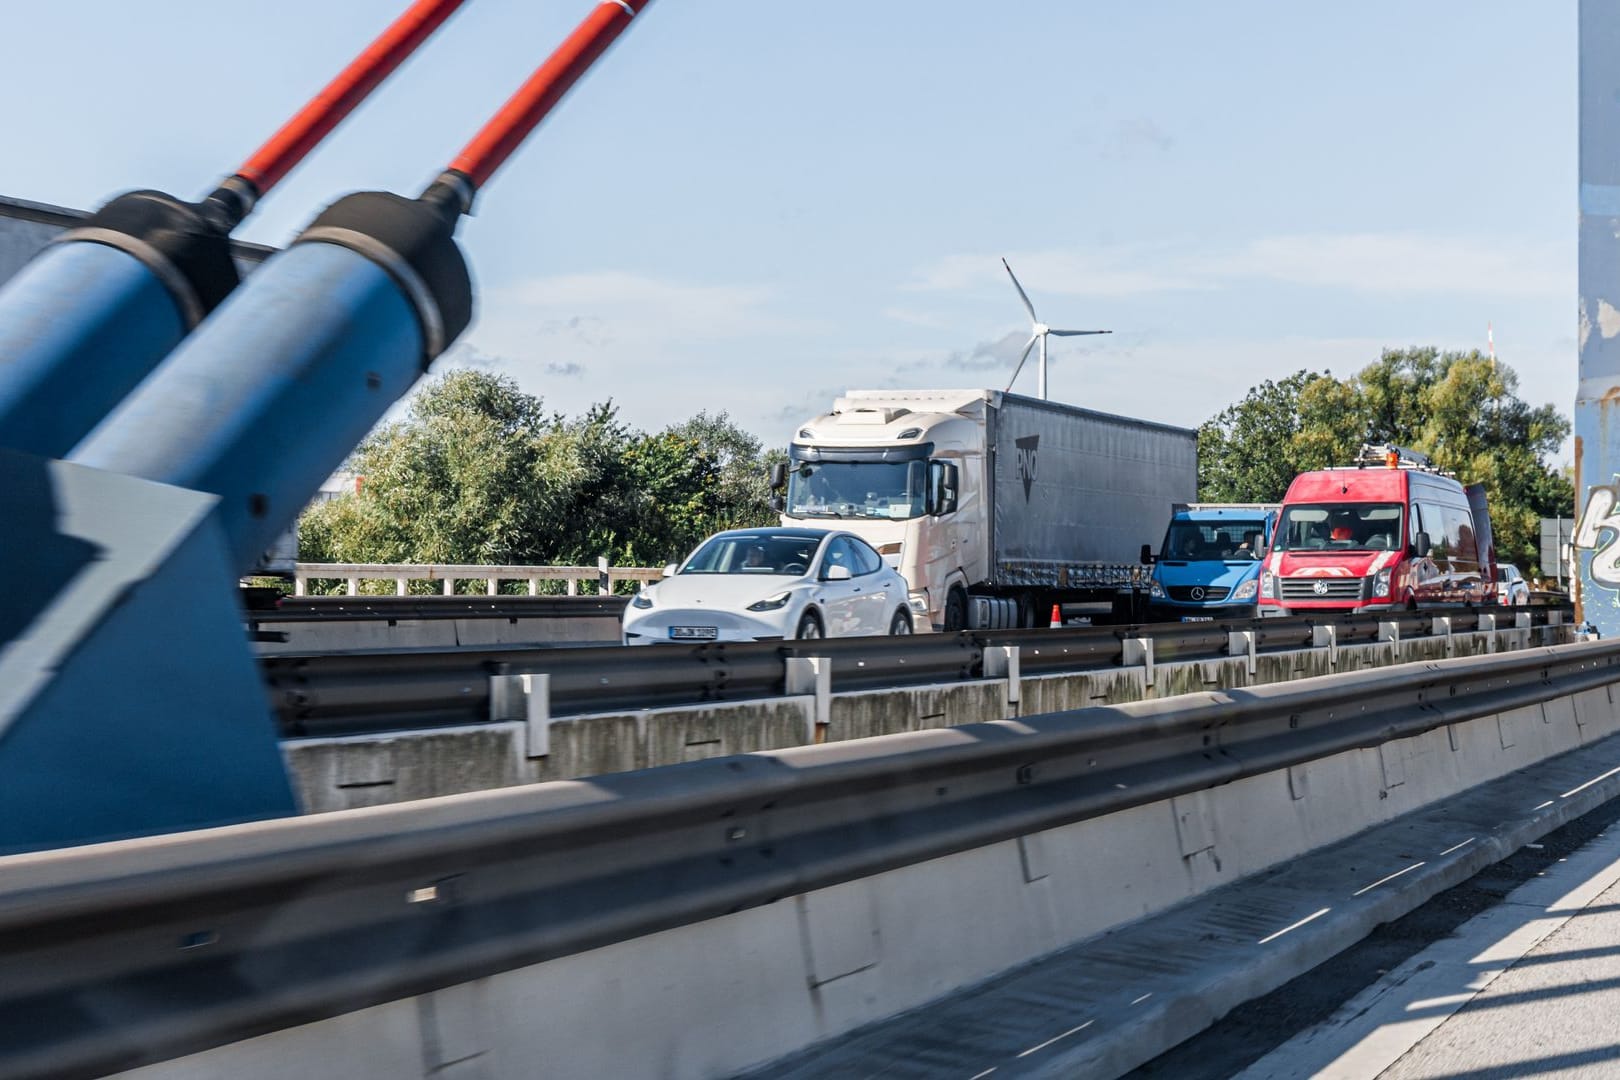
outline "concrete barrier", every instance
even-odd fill
[[[1407,863],[1445,865],[1446,874],[1391,876],[1438,889],[1534,834],[1620,791],[1620,712],[1613,683],[1528,706],[1434,727],[1412,737],[1366,746],[1102,816],[916,863],[744,910],[278,1032],[126,1074],[136,1080],[228,1074],[250,1080],[303,1069],[357,1076],[532,1075],[542,1063],[546,1076],[707,1078],[758,1068],[762,1075],[809,1076],[863,1074],[845,1063],[885,1033],[848,1038],[857,1028],[928,1006],[938,1015],[910,1014],[928,1035],[896,1047],[887,1064],[973,1076],[976,1063],[959,1050],[981,1044],[1049,1052],[1042,1075],[1111,1076],[1197,1029],[1247,993],[1263,991],[1315,963],[1303,936],[1260,949],[1329,911],[1296,909],[1299,895],[1257,904],[1213,899],[1194,920],[1183,905],[1359,835],[1383,838]],[[988,1009],[998,986],[984,981],[1087,942],[1064,977],[1113,998],[1106,1032],[1073,1012],[1067,1031],[1049,1026],[1059,996]],[[1172,997],[1167,980],[1205,951],[1224,943],[1244,946],[1255,959],[1253,970],[1234,974],[1206,999],[1200,985]],[[1361,931],[1401,909],[1388,890],[1361,907]],[[1160,916],[1153,948],[1124,935]],[[818,1043],[814,1056],[781,1060]]]
[[[305,812],[322,812],[528,783],[579,778],[758,750],[767,750],[1152,699],[1205,690],[1274,684],[1308,677],[1455,656],[1478,655],[1570,640],[1570,626],[1549,626],[1257,654],[1251,675],[1248,655],[1160,664],[1145,666],[826,695],[820,704],[814,695],[555,718],[540,716],[465,727],[285,741],[282,748]]]

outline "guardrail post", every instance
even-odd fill
[[[1327,648],[1330,666],[1336,666],[1337,656],[1337,627],[1333,625],[1312,627],[1312,647]]]
[[[814,705],[807,735],[809,743],[824,743],[830,721],[830,691],[831,659],[826,657],[788,657],[784,659],[785,671],[785,691],[788,696],[814,695]]]
[[[455,578],[446,576],[443,580],[442,594],[446,596],[454,595],[454,584]]]
[[[1487,653],[1495,653],[1497,649],[1497,632],[1502,617],[1499,613],[1491,612],[1481,612],[1478,616],[1477,631],[1486,634]]]
[[[1454,655],[1453,621],[1450,616],[1433,616],[1431,627],[1431,634],[1435,636],[1443,635],[1445,639],[1445,655],[1449,657]]]
[[[1151,688],[1154,684],[1154,640],[1149,637],[1128,637],[1122,639],[1122,664],[1126,667],[1140,665],[1145,668],[1145,685]]]
[[[347,577],[346,594],[350,596],[354,596],[358,594],[358,578],[354,576]]]
[[[1547,626],[1554,627],[1563,625],[1563,612],[1560,610],[1549,610],[1547,613]]]
[[[983,655],[984,674],[986,678],[1004,678],[1006,682],[1006,701],[1013,715],[1017,715],[1017,707],[1021,701],[1021,650],[1015,645],[985,647]]]
[[[1533,616],[1531,612],[1525,611],[1514,612],[1515,625],[1515,629],[1528,630],[1532,628],[1533,624]]]
[[[301,596],[307,595],[307,589],[308,577],[301,573],[294,575],[294,596]]]
[[[1400,641],[1400,622],[1393,620],[1381,621],[1378,625],[1378,641],[1383,642],[1388,642],[1398,647]]]
[[[490,718],[492,722],[525,722],[525,755],[530,758],[549,756],[550,715],[549,702],[549,674],[491,674],[489,688]]]
[[[1253,630],[1228,632],[1228,655],[1235,657],[1247,655],[1247,674],[1254,677],[1257,670],[1257,635]]]
[[[598,595],[608,595],[611,590],[611,582],[608,570],[608,559],[604,556],[600,556],[597,561],[598,573]]]

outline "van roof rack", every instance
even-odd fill
[[[1363,468],[1370,465],[1381,465],[1392,468],[1408,468],[1434,472],[1440,471],[1425,454],[1393,444],[1385,443],[1363,443],[1356,461],[1356,468]]]

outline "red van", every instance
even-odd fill
[[[1484,489],[1482,485],[1463,486],[1452,476],[1436,470],[1424,455],[1395,446],[1366,446],[1354,466],[1302,473],[1292,481],[1283,501],[1280,518],[1261,578],[1259,612],[1264,617],[1321,611],[1369,611],[1432,604],[1485,603],[1494,599],[1495,555]]]

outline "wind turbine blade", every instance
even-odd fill
[[[1031,350],[1039,339],[1040,334],[1034,334],[1029,340],[1024,349],[1012,376],[1007,385],[1006,390],[1010,391],[1018,376],[1025,362],[1028,358]]]
[[[1002,258],[1002,262],[1008,273],[1031,319],[1032,323],[1040,322],[1030,300],[1010,268],[1006,259]]]
[[[1112,330],[1071,330],[1049,329],[1047,333],[1057,336],[1083,336],[1105,334],[1111,334]]]

